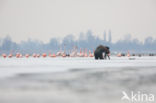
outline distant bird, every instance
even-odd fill
[[[52,56],[50,52],[49,55],[50,58]]]
[[[40,56],[40,54],[37,54],[38,59]]]
[[[117,57],[121,57],[121,53],[119,53],[118,52]]]
[[[66,54],[64,53],[63,52],[62,57],[66,57]]]
[[[89,49],[89,57],[93,57],[93,55]]]
[[[5,59],[7,56],[5,53],[1,55],[4,57]]]
[[[130,57],[130,54],[128,50],[127,57]]]
[[[37,54],[35,53],[34,52],[32,56],[35,58],[37,57]]]
[[[9,58],[13,58],[11,57],[14,55],[10,54],[8,56]]]
[[[54,52],[52,56],[51,54],[51,57],[56,57],[55,53]]]
[[[29,54],[25,54],[25,57],[28,58],[29,56]]]
[[[16,53],[16,58],[19,58],[23,56],[19,53]]]
[[[45,57],[48,55],[45,53],[43,53],[42,56]]]

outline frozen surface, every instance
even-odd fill
[[[14,58],[8,59],[0,58],[0,103],[129,103],[125,101],[121,101],[122,91],[130,92],[131,91],[140,91],[146,93],[151,93],[156,94],[156,57],[132,57],[130,61],[128,57],[111,57],[111,60],[94,60],[94,58],[35,58],[28,58],[30,59],[24,58],[18,59]]]
[[[35,73],[58,72],[67,70],[72,69],[91,69],[95,68],[114,67],[149,67],[156,66],[156,57],[132,57],[130,58],[135,58],[135,60],[129,60],[129,58],[127,57],[111,57],[111,60],[94,60],[94,58],[38,58],[18,58],[20,59],[14,58],[9,58],[3,59],[5,58],[0,58],[0,77],[12,76],[16,74],[23,73]]]

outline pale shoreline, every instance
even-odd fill
[[[108,61],[103,61],[83,60],[85,61],[80,60],[76,60],[77,64],[73,59],[72,61],[68,60],[63,64],[62,60],[59,61],[61,62],[60,66],[55,66],[57,65],[57,61],[53,64],[49,64],[50,63],[49,59],[46,60],[49,65],[49,70],[52,66],[64,68],[64,70],[60,69],[60,71],[47,71],[46,70],[47,66],[39,68],[46,71],[46,72],[41,71],[36,73],[36,71],[32,72],[24,71],[26,72],[20,72],[14,75],[4,78],[0,78],[0,103],[58,103],[129,103],[125,101],[121,101],[122,91],[126,91],[128,93],[131,91],[137,92],[138,91],[145,93],[152,93],[156,96],[156,78],[155,80],[156,74],[156,63],[155,65],[156,58],[152,59],[146,58],[146,60],[129,60],[125,59],[116,61],[115,57],[114,60]],[[109,64],[115,64],[111,67]],[[24,69],[30,69],[29,66]],[[71,63],[75,63],[74,67]],[[80,66],[80,68],[76,68],[76,66]],[[35,61],[35,62],[39,64],[40,62]],[[32,67],[32,70],[36,68]],[[119,64],[119,66],[115,65]]]
[[[0,78],[3,78],[13,76],[17,74],[24,73],[40,73],[57,72],[65,71],[67,70],[79,68],[80,69],[98,68],[113,67],[143,67],[156,66],[156,57],[151,57],[147,56],[143,57],[131,57],[136,59],[134,60],[129,60],[129,57],[116,57],[112,56],[111,59],[112,60],[94,60],[94,58],[39,58],[41,59],[32,58],[26,59],[28,58],[9,58],[1,59],[0,66]]]

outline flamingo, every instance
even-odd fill
[[[79,56],[83,55],[82,54],[81,47],[80,50]]]
[[[117,57],[121,57],[121,53],[119,53],[118,52]]]
[[[38,59],[40,56],[40,54],[37,54]]]
[[[85,57],[88,57],[87,50],[88,49],[85,49],[84,54]]]
[[[11,52],[8,56],[9,58],[13,58],[11,57],[13,56]]]
[[[52,57],[51,53],[49,53],[49,57]]]
[[[47,55],[48,54],[44,53],[41,55],[45,58]]]
[[[20,53],[16,53],[16,58],[20,58]]]
[[[25,57],[28,58],[29,56],[29,54],[25,54]]]
[[[2,55],[5,59],[7,56],[4,52]]]
[[[61,51],[60,51],[56,53],[56,56],[61,56]]]
[[[37,57],[37,54],[35,53],[34,52],[32,56],[35,58]]]
[[[80,47],[80,52],[78,56],[81,57],[85,56],[84,55],[82,52],[81,48]]]
[[[52,56],[51,54],[51,57],[56,57],[55,53],[54,52]]]
[[[93,57],[93,55],[89,49],[89,57]]]
[[[128,50],[127,56],[130,57],[130,54]]]
[[[19,57],[22,58],[22,54],[20,54]]]
[[[63,52],[62,57],[66,57],[66,54],[64,53]]]

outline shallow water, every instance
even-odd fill
[[[129,101],[122,101],[121,98],[123,96],[122,91],[124,91],[129,94],[132,90],[136,93],[140,92],[148,94],[151,93],[155,95],[156,93],[156,57],[135,57],[135,60],[131,60],[127,57],[111,57],[111,60],[99,60],[97,61],[92,58],[42,58],[38,59],[32,58],[27,59],[27,58],[18,59],[14,58],[11,59],[7,58],[1,58],[0,67],[0,103],[60,103],[129,103]]]

